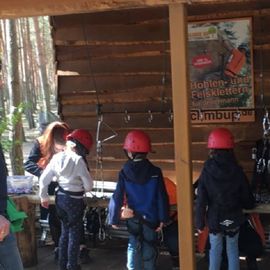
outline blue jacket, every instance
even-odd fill
[[[139,215],[151,224],[158,224],[161,222],[167,222],[169,219],[169,208],[168,197],[162,175],[161,169],[153,165],[148,159],[146,159],[139,161],[135,161],[129,160],[125,163],[123,168],[120,172],[118,182],[114,193],[111,198],[109,206],[109,224],[113,224],[115,225],[119,224],[121,206],[123,206],[125,196],[129,207],[129,208],[133,209],[135,213]]]

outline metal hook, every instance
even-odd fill
[[[131,116],[129,115],[127,110],[125,110],[124,121],[126,123],[130,122],[131,118]]]
[[[148,113],[149,114],[148,118],[148,122],[151,123],[153,120],[153,116],[151,110],[149,110]]]
[[[202,109],[200,109],[198,110],[199,114],[199,120],[202,121],[204,120],[204,115],[202,111]]]
[[[239,121],[240,121],[241,115],[241,111],[238,109],[240,108],[238,108],[235,115],[234,116],[234,120]]]
[[[270,124],[269,113],[266,107],[265,108],[265,114],[263,118],[263,128],[264,136],[269,136],[270,132]]]
[[[167,81],[167,78],[165,73],[162,78],[162,85],[166,85]]]
[[[172,123],[173,119],[173,113],[171,109],[170,108],[169,113],[168,119],[169,123]]]

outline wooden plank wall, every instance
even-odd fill
[[[87,128],[95,137],[97,126],[97,104],[101,104],[101,111],[104,123],[101,127],[101,137],[105,138],[113,134],[106,124],[118,133],[117,137],[103,144],[102,156],[103,176],[101,177],[100,170],[96,170],[96,148],[93,149],[89,159],[93,175],[104,180],[116,181],[118,172],[126,159],[122,150],[123,139],[129,130],[139,128],[148,132],[152,140],[155,153],[151,153],[149,157],[154,163],[161,167],[165,175],[174,179],[174,153],[173,124],[171,117],[172,106],[168,12],[168,7],[155,7],[157,8],[137,9],[85,14],[58,16],[52,17],[53,35],[58,75],[58,89],[59,111],[63,119],[70,124],[72,128]],[[270,2],[264,0],[245,4],[241,3],[212,5],[192,5],[188,6],[189,21],[209,19],[217,19],[248,16],[253,17],[255,92],[257,114],[255,123],[234,123],[224,125],[234,132],[237,141],[236,154],[249,177],[251,177],[253,166],[251,158],[251,148],[262,135],[262,108],[261,95],[263,90],[266,103],[270,104],[269,93],[268,89],[270,80],[270,30],[268,26],[270,22]],[[192,125],[191,135],[192,142],[193,179],[196,179],[202,167],[203,162],[207,157],[206,143],[209,132],[218,125],[201,125]],[[262,62],[263,58],[263,89],[260,87],[262,81],[260,77]]]

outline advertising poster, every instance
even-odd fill
[[[255,121],[254,102],[253,64],[252,49],[252,31],[251,27],[252,23],[251,18],[241,18],[221,21],[209,21],[190,23],[188,25],[189,70],[190,74],[191,104],[191,123],[198,123],[241,122]]]

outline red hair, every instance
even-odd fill
[[[37,164],[42,168],[45,168],[54,154],[55,154],[55,152],[54,148],[55,144],[65,145],[66,140],[66,136],[67,136],[70,130],[68,124],[59,121],[55,121],[55,122],[50,123],[46,128],[43,134],[37,139],[40,145],[41,155],[41,157]]]

